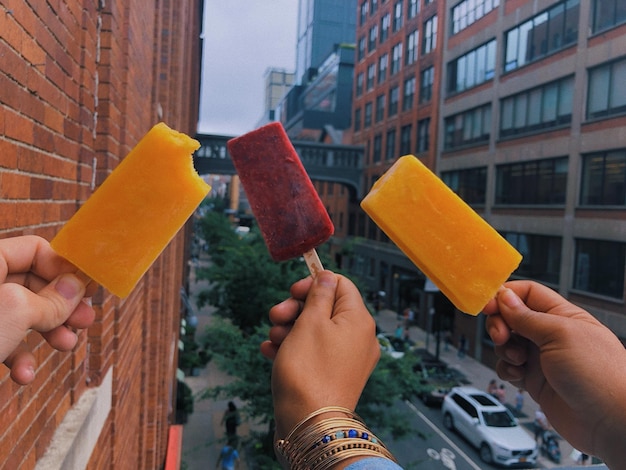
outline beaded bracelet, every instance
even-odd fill
[[[280,462],[285,467],[294,470],[304,469],[315,470],[325,470],[342,461],[357,456],[370,456],[383,457],[395,462],[395,459],[380,440],[367,429],[362,419],[354,412],[348,409],[339,407],[326,407],[312,413],[299,422],[288,435],[285,439],[278,440],[275,444],[275,449]],[[347,415],[347,417],[333,417],[305,426],[310,421],[315,417],[329,412],[339,412]]]

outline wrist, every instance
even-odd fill
[[[394,458],[383,443],[367,428],[361,418],[349,409],[338,407],[326,407],[315,411],[301,419],[287,434],[284,438],[277,439],[274,447],[279,461],[283,468],[288,468],[294,470],[314,468],[319,469],[338,468],[339,463],[343,466],[367,457],[379,457],[395,462]]]

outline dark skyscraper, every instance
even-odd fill
[[[304,85],[308,80],[307,76],[309,69],[319,67],[334,49],[336,45],[344,43],[355,44],[356,18],[356,0],[300,0],[298,16],[296,82]]]

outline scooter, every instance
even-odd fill
[[[556,434],[551,431],[547,430],[542,433],[541,438],[541,444],[540,449],[542,454],[548,456],[553,462],[557,463],[561,463],[561,453],[558,442]]]

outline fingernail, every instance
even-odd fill
[[[82,292],[83,285],[82,284],[77,277],[71,274],[65,274],[59,278],[55,286],[56,291],[62,295],[66,299],[70,300],[74,298]]]
[[[499,296],[499,300],[505,305],[510,308],[517,308],[523,304],[521,300],[511,289],[505,288],[500,292]]]
[[[317,275],[315,279],[317,283],[324,286],[328,286],[332,287],[336,286],[337,282],[337,278],[335,274],[329,271],[323,271]]]

